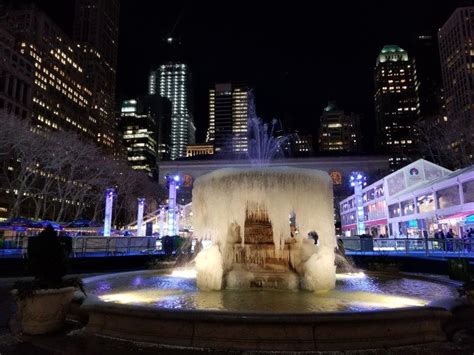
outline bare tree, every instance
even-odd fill
[[[40,179],[41,166],[46,164],[49,148],[47,144],[44,144],[45,138],[31,131],[28,124],[23,121],[19,121],[7,116],[0,116],[0,123],[2,127],[0,140],[1,144],[1,152],[2,190],[9,195],[10,204],[9,217],[13,217],[19,215],[21,205],[26,201],[34,198],[35,187]]]
[[[472,164],[472,159],[470,154],[472,154],[471,131],[469,123],[462,119],[455,119],[446,121],[440,116],[436,116],[422,119],[418,121],[416,126],[419,136],[419,144],[420,152],[428,159],[437,164],[452,168],[457,168],[466,166]]]
[[[33,205],[31,217],[52,219],[59,221],[83,217],[98,220],[103,212],[104,190],[109,187],[117,187],[118,193],[116,204],[115,224],[126,224],[135,218],[137,197],[145,197],[151,203],[159,198],[159,188],[157,183],[150,180],[145,173],[131,170],[125,162],[116,160],[106,155],[95,145],[70,132],[56,131],[34,131],[28,122],[7,116],[0,116],[0,172],[1,192],[7,195],[9,202],[9,216],[14,218]]]

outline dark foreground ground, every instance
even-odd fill
[[[143,343],[134,343],[112,338],[86,336],[82,334],[81,326],[76,323],[69,323],[67,329],[62,333],[44,336],[24,336],[18,330],[18,326],[14,316],[15,312],[15,304],[9,293],[12,284],[10,280],[0,280],[0,355],[21,354],[65,354],[69,355],[90,354],[126,354],[173,354],[178,355],[195,354],[278,354],[277,352],[239,351],[214,351],[207,349],[189,349],[164,347]],[[460,332],[449,342],[418,346],[411,346],[386,349],[369,349],[362,351],[330,352],[332,354],[369,354],[373,355],[392,354],[474,354],[474,319],[472,328]],[[303,354],[329,354],[329,352],[304,352]],[[297,352],[285,352],[279,354],[301,354]]]
[[[384,349],[369,349],[361,351],[329,352],[286,352],[232,351],[215,351],[207,349],[193,349],[165,347],[146,343],[134,343],[112,338],[84,335],[81,329],[82,325],[75,323],[69,323],[66,329],[61,333],[44,336],[24,336],[19,331],[15,316],[15,303],[9,292],[15,279],[9,278],[0,279],[0,355],[19,354],[65,354],[69,355],[90,354],[112,354],[116,355],[125,354],[174,354],[178,355],[191,354],[301,354],[353,354],[362,355],[400,354],[404,355],[413,354],[467,354],[474,355],[474,317],[468,326],[455,333],[449,341],[427,345],[409,346]],[[142,269],[152,264],[158,268],[170,266],[158,258],[151,259],[140,256],[141,257],[113,258],[103,258],[93,261],[84,260],[76,265],[77,270],[70,271],[81,273],[85,272],[100,273],[108,273],[112,271]],[[361,256],[365,264],[355,258],[357,266],[370,269],[369,264],[391,266],[397,261],[396,270],[412,271],[408,262],[401,263],[400,259],[394,260],[376,259]],[[0,267],[0,275],[10,274],[14,266],[18,271],[18,265],[12,265],[8,268]],[[444,262],[440,267],[439,273],[446,275],[448,271]],[[436,269],[434,264],[430,264],[430,270]],[[16,277],[23,276],[24,274],[15,274]],[[123,269],[117,268],[118,264]],[[416,263],[418,269],[420,263]]]

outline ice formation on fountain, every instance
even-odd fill
[[[222,255],[217,244],[214,244],[207,248],[202,250],[197,256],[195,260],[196,264],[196,279],[197,285],[200,289],[215,290],[219,290],[222,288],[223,274],[223,262]]]
[[[333,219],[333,198],[332,181],[326,172],[308,169],[255,167],[248,169],[221,169],[200,177],[195,182],[193,190],[193,215],[194,233],[198,238],[213,240],[213,247],[201,251],[196,260],[197,280],[199,288],[213,290],[225,287],[243,287],[251,282],[255,283],[256,274],[265,275],[266,279],[285,288],[303,288],[309,290],[324,290],[333,288],[335,284],[334,250],[336,246]],[[298,234],[292,238],[289,218],[290,213],[295,213]],[[316,231],[319,237],[319,242],[316,246],[307,236],[310,231]],[[257,230],[248,221],[256,221]]]

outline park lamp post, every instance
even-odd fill
[[[364,206],[363,205],[363,196],[362,191],[363,187],[367,185],[366,177],[363,173],[359,172],[353,172],[350,177],[350,184],[354,189],[356,213],[357,231],[357,235],[361,235],[365,234]]]
[[[142,236],[144,235],[143,230],[143,218],[144,214],[145,198],[138,198],[138,203],[137,222],[137,236]]]
[[[112,215],[112,211],[113,203],[116,192],[115,188],[107,188],[105,194],[105,215],[104,222],[103,235],[107,237],[110,237],[111,231]]]
[[[166,175],[165,178],[167,182],[167,186],[169,190],[168,203],[168,235],[173,236],[178,234],[177,218],[176,203],[176,193],[179,188],[181,181],[180,175]]]

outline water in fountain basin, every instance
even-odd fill
[[[217,292],[204,292],[198,289],[191,269],[180,269],[171,274],[147,274],[127,275],[113,274],[110,278],[86,283],[86,293],[94,295],[107,302],[143,305],[152,305],[159,309],[208,310],[267,312],[275,313],[300,312],[363,311],[411,306],[422,306],[433,300],[456,296],[456,289],[450,286],[419,279],[402,278],[395,275],[382,277],[360,274],[338,274],[336,288],[330,291],[321,293],[298,291],[255,289],[225,290]]]

